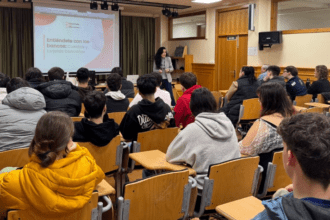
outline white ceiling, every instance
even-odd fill
[[[330,7],[330,0],[293,0],[291,1],[287,1],[281,2],[278,4],[278,8],[279,14],[288,14],[300,12],[305,12],[318,10],[329,9]]]
[[[249,2],[249,0],[223,0],[220,2],[209,4],[192,3],[192,0],[137,0],[143,2],[145,2],[143,1],[168,4],[172,4],[185,5],[191,6],[191,8],[177,11],[181,14],[187,13],[189,12],[200,11],[207,8],[223,7],[228,6],[232,6],[240,4],[244,4]],[[161,15],[162,8],[154,7],[140,6],[130,5],[118,4],[125,9],[124,10],[123,12],[134,13],[150,14],[157,15]],[[88,0],[60,0],[58,1],[80,2],[90,3],[92,1]]]

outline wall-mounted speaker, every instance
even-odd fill
[[[259,35],[259,49],[262,50],[266,47],[272,48],[270,47],[274,44],[281,44],[282,42],[282,32],[280,31],[274,31],[272,32],[260,32]],[[264,46],[267,45],[269,46]]]
[[[248,30],[253,31],[255,31],[254,20],[254,12],[255,10],[256,4],[249,4],[248,10],[249,14],[249,23]]]

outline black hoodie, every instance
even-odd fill
[[[106,113],[103,120],[103,123],[99,124],[94,124],[96,123],[92,122],[85,118],[82,119],[81,122],[75,122],[74,124],[75,128],[75,132],[73,137],[73,141],[76,142],[90,142],[95,145],[100,147],[105,146],[115,137],[119,134],[119,127],[117,123],[115,123],[113,119],[109,119]]]
[[[136,141],[138,133],[141,132],[147,131],[158,128],[175,127],[175,123],[173,115],[170,107],[160,98],[156,98],[156,101],[153,103],[145,99],[139,102],[130,109],[125,115],[120,125],[120,130],[125,140],[132,140]]]
[[[40,91],[44,96],[46,103],[46,112],[53,111],[61,111],[67,113],[70,117],[79,116],[81,109],[81,104],[82,102],[79,93],[76,91],[77,87],[73,86],[72,83],[64,80],[57,80],[43,83],[35,88]]]

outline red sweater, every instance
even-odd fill
[[[175,122],[177,127],[181,127],[180,126],[181,123],[184,129],[188,124],[193,123],[195,119],[190,109],[189,102],[190,104],[191,95],[195,89],[201,88],[201,86],[199,85],[195,85],[185,91],[182,96],[178,99],[176,105],[174,109],[175,115],[174,114]]]

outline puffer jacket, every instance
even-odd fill
[[[88,201],[91,197],[96,186],[104,178],[104,174],[102,170],[96,163],[94,159],[86,148],[77,145],[77,148],[69,153],[65,158],[57,160],[51,165],[46,168],[41,167],[39,158],[34,154],[30,157],[30,162],[24,166],[22,170],[15,170],[8,173],[0,174],[0,207],[7,209],[17,209],[24,210],[28,209],[50,217],[62,215],[74,212],[82,208]]]
[[[44,95],[46,103],[46,112],[53,111],[61,111],[67,113],[71,117],[79,116],[81,109],[81,105],[82,101],[80,96],[77,91],[77,87],[70,82],[62,80],[56,80],[41,84],[36,88]]]
[[[46,113],[44,109],[46,105],[44,97],[40,92],[32,88],[27,87],[23,87],[16,90],[7,95],[4,99],[0,105],[0,152],[13,149],[29,147],[30,143],[33,139],[36,125],[42,115]]]

